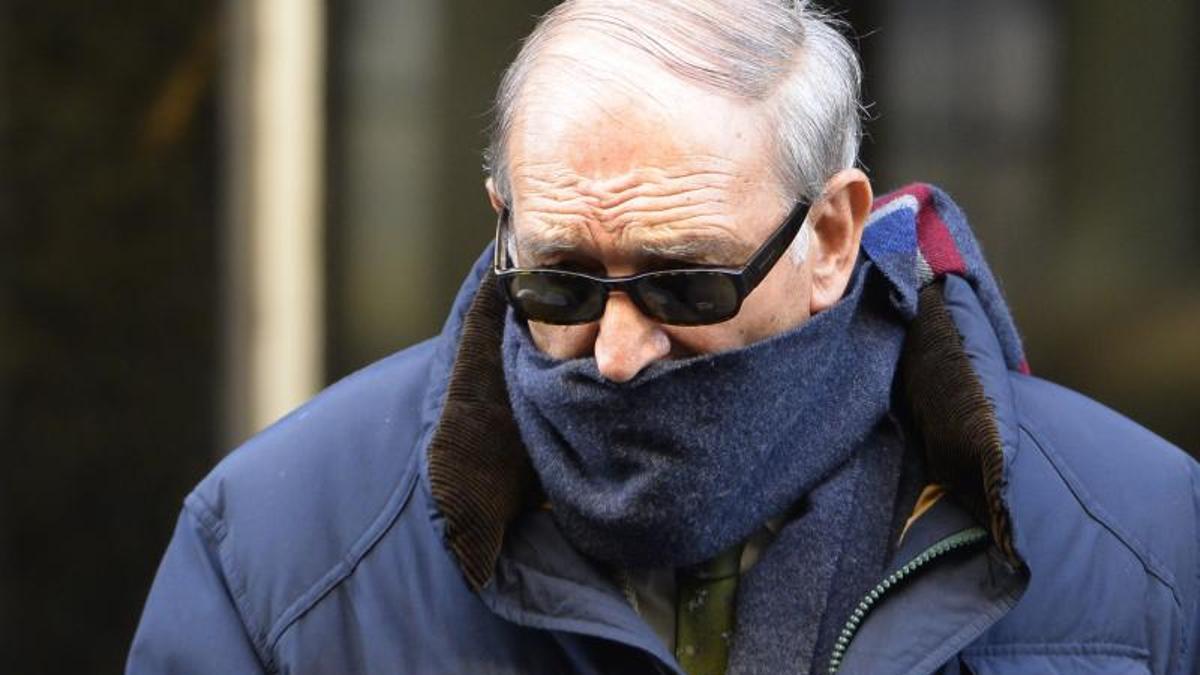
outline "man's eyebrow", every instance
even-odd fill
[[[627,245],[641,258],[654,258],[729,266],[742,265],[753,254],[755,247],[749,243],[730,236],[707,236],[673,235],[671,236],[638,238],[630,240]],[[535,232],[519,238],[516,246],[519,260],[526,260],[534,264],[551,259],[561,254],[590,250],[592,240],[579,230],[565,228],[556,232]]]
[[[688,236],[684,235],[639,241],[634,246],[643,256],[647,257],[731,266],[741,265],[747,261],[755,250],[753,245],[730,236]]]
[[[530,233],[516,238],[516,247],[519,264],[527,264],[520,261],[531,261],[534,265],[563,253],[574,252],[587,249],[590,243],[590,239],[578,230],[564,228],[553,233],[543,232]]]

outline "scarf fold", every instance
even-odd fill
[[[917,477],[903,467],[907,459],[904,443],[896,425],[889,418],[880,423],[841,469],[810,491],[803,512],[785,525],[757,563],[742,576],[737,597],[733,642],[727,673],[821,673],[829,661],[836,639],[859,600],[882,576],[891,548],[895,508],[913,489],[903,483]]]

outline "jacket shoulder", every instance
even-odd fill
[[[1036,585],[1046,597],[1063,597],[1063,591],[1077,600],[1045,607],[1039,616],[1073,616],[1066,608],[1085,596],[1098,615],[1106,617],[1104,626],[1097,625],[1097,634],[1121,635],[1118,617],[1142,616],[1146,625],[1128,624],[1123,632],[1132,644],[1148,640],[1146,646],[1164,671],[1176,672],[1173,667],[1194,652],[1200,576],[1199,466],[1189,455],[1133,421],[1077,392],[1030,376],[1014,375],[1011,380],[1022,439],[1009,478],[1010,507],[1022,512],[1026,532],[1018,533],[1019,544],[1023,541]],[[1075,633],[1086,617],[1073,617]]]
[[[1012,380],[1020,427],[1061,476],[1082,507],[1118,529],[1150,535],[1165,522],[1194,526],[1196,518],[1196,462],[1180,449],[1123,415],[1075,391],[1031,376],[1013,375]],[[1164,537],[1164,546],[1178,537]]]
[[[370,547],[398,512],[416,480],[418,468],[414,452],[428,425],[424,418],[431,366],[438,354],[436,338],[403,350],[339,381],[232,452],[188,496],[185,507],[201,522],[218,549],[221,565],[251,615],[246,617],[263,639],[273,625],[287,619],[288,613],[303,610],[309,594],[317,593]]]

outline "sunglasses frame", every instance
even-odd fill
[[[603,277],[574,271],[545,268],[506,268],[508,257],[505,235],[510,213],[507,206],[501,208],[498,218],[494,253],[493,270],[506,299],[520,318],[555,325],[579,325],[599,320],[603,315],[609,293],[616,291],[625,293],[646,316],[663,324],[687,326],[708,325],[725,322],[738,314],[745,299],[762,281],[792,243],[806,220],[810,205],[807,201],[798,201],[785,219],[741,268],[719,267],[658,270],[620,277]],[[718,275],[729,280],[737,294],[737,301],[729,314],[717,319],[691,322],[669,320],[656,316],[656,312],[644,302],[637,285],[647,279],[678,275],[691,276]],[[533,275],[568,278],[585,281],[599,286],[602,295],[601,312],[593,317],[564,322],[525,316],[518,302],[511,295],[511,287],[505,280],[522,275]]]

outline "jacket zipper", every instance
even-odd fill
[[[835,675],[840,669],[847,650],[866,617],[883,596],[892,588],[932,561],[952,551],[981,542],[987,538],[987,531],[980,527],[972,527],[949,536],[937,542],[885,578],[863,597],[847,621],[835,643],[827,672],[831,675]]]

